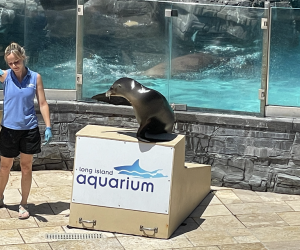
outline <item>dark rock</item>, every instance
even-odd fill
[[[46,164],[46,170],[68,170],[67,166],[66,166],[65,162],[61,162],[57,163],[50,163]]]

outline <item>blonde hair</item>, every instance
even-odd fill
[[[7,56],[11,55],[9,54],[14,54],[14,56],[18,59],[23,59],[25,62],[27,58],[26,56],[25,49],[18,44],[18,43],[13,42],[5,49],[5,53],[4,58],[7,63]]]

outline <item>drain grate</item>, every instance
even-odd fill
[[[59,240],[76,240],[93,239],[98,239],[102,237],[101,234],[97,233],[86,234],[76,233],[64,233],[60,234],[58,233],[54,233],[52,234],[46,234],[46,239]]]

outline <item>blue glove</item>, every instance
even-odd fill
[[[51,141],[52,137],[51,127],[46,127],[45,134],[45,142],[42,144],[45,145],[47,144]]]

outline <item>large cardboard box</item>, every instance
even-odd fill
[[[173,135],[173,141],[154,143],[146,143],[138,141],[135,136],[135,132],[129,129],[103,126],[88,125],[76,134],[75,160],[69,226],[80,228],[86,228],[105,231],[148,236],[160,238],[169,238],[176,229],[188,216],[210,191],[211,175],[210,165],[205,165],[185,163],[185,137],[181,135]]]

